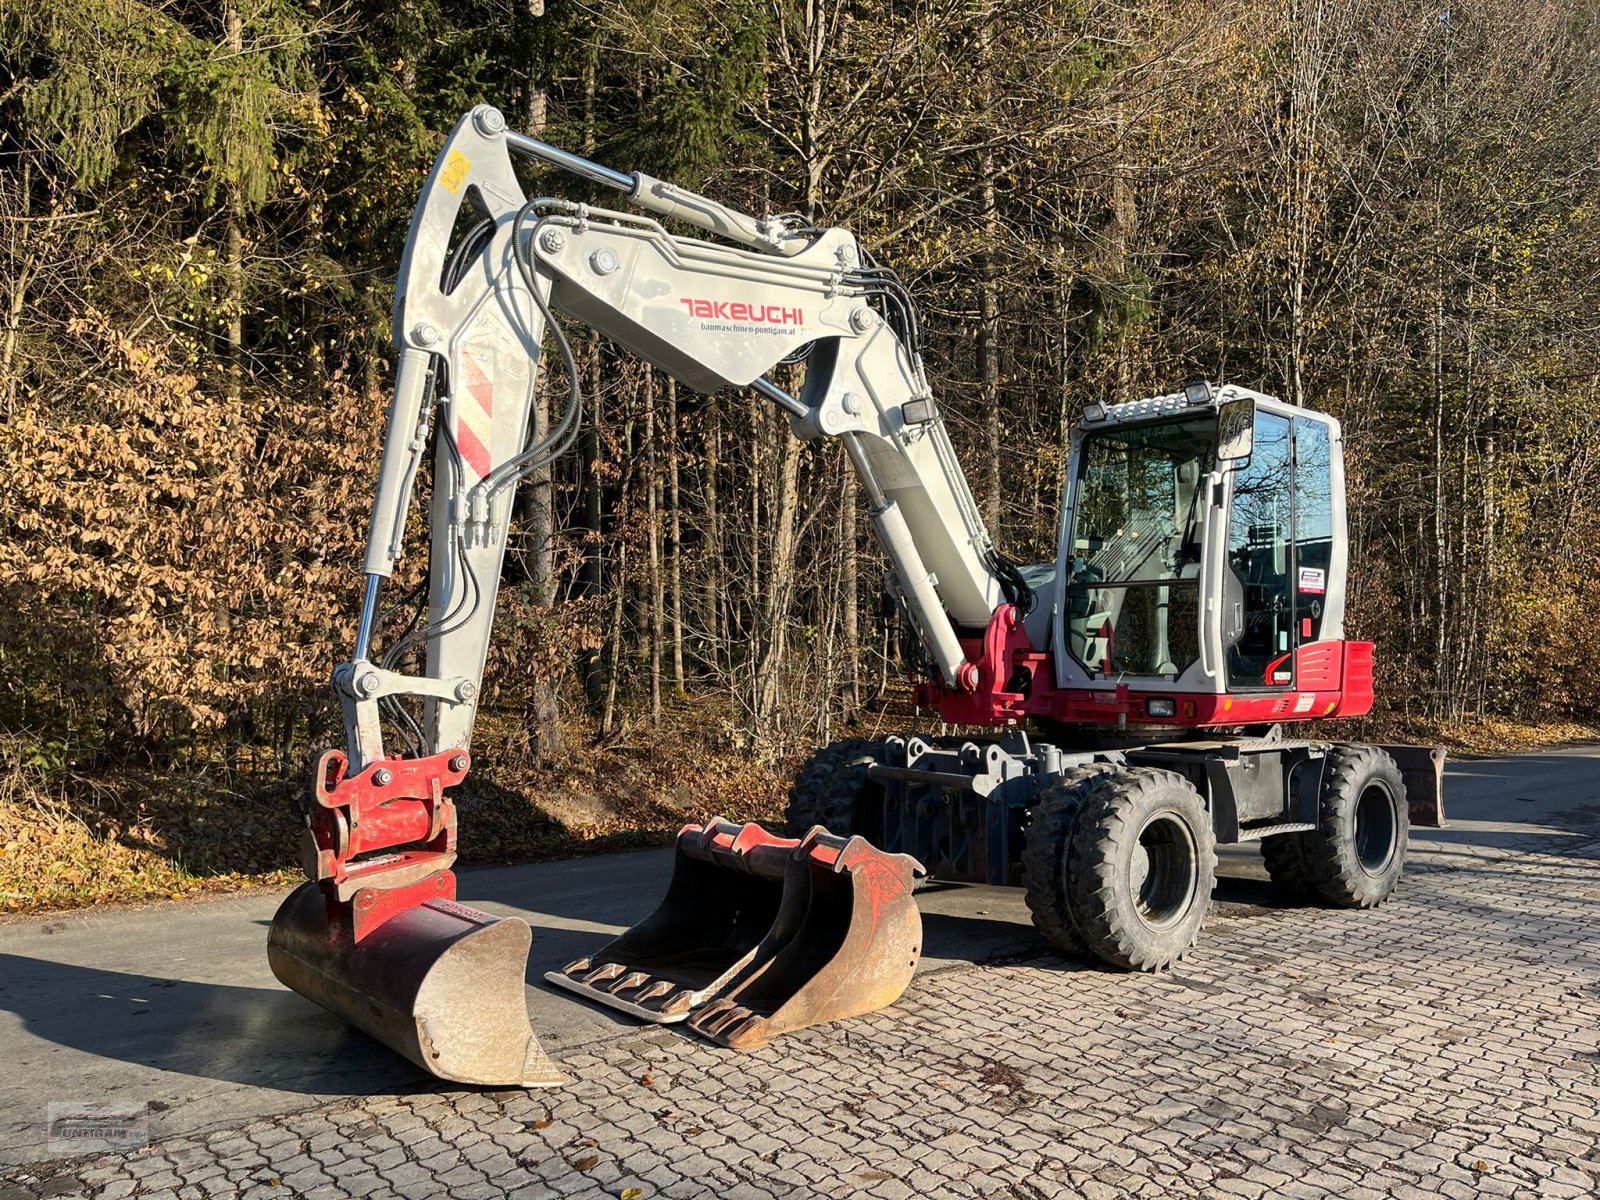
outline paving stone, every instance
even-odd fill
[[[1392,901],[1367,913],[1305,908],[1267,913],[1220,905],[1199,946],[1172,974],[1154,977],[1068,969],[1046,956],[919,977],[900,1004],[879,1014],[804,1031],[755,1053],[735,1055],[655,1030],[604,1044],[566,1062],[581,1082],[558,1093],[466,1092],[361,1098],[215,1133],[164,1140],[154,1152],[105,1156],[0,1176],[0,1200],[91,1194],[113,1200],[364,1196],[371,1200],[609,1198],[632,1186],[665,1199],[867,1196],[871,1200],[1242,1196],[1246,1200],[1414,1200],[1586,1196],[1600,1194],[1600,958],[1600,842],[1547,854],[1533,841],[1515,853],[1473,854],[1469,870],[1449,856],[1417,863]]]

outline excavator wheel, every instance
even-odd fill
[[[830,744],[813,754],[796,776],[785,811],[785,835],[798,838],[819,824],[832,833],[843,837],[860,836],[881,849],[884,835],[883,790],[867,776],[868,767],[879,760],[880,744],[862,739],[849,739]]]
[[[1291,896],[1303,898],[1313,895],[1315,890],[1305,852],[1306,833],[1299,832],[1273,835],[1265,838],[1260,843],[1263,862],[1271,881],[1281,890]]]
[[[1140,766],[1115,771],[1088,788],[1068,849],[1065,880],[1072,915],[1088,949],[1103,961],[1129,969],[1151,971],[1169,966],[1194,944],[1210,906],[1216,866],[1214,827],[1202,799],[1189,780],[1174,772]]]
[[[1408,807],[1403,776],[1392,758],[1377,746],[1340,744],[1331,750],[1325,763],[1319,802],[1319,830],[1297,834],[1310,885],[1325,902],[1341,907],[1368,908],[1381,904],[1392,892],[1404,868],[1409,829]]]
[[[1107,764],[1094,764],[1065,771],[1030,811],[1022,858],[1025,895],[1034,923],[1046,940],[1063,953],[1078,958],[1092,957],[1072,913],[1070,892],[1066,879],[1068,843],[1074,834],[1087,792],[1115,768]]]

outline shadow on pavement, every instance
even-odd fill
[[[312,1095],[410,1091],[424,1085],[428,1076],[332,1015],[287,990],[195,982],[83,967],[0,953],[0,1008],[17,1014],[30,1035],[56,1045],[160,1070]]]

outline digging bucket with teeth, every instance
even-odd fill
[[[649,916],[591,955],[545,975],[552,983],[651,1022],[687,1021],[693,1030],[725,1046],[751,1047],[792,1029],[876,1010],[895,1001],[911,980],[920,951],[921,923],[911,892],[921,868],[910,856],[885,854],[860,838],[840,838],[817,826],[799,840],[773,836],[754,824],[739,826],[718,819],[701,826],[687,826],[679,835],[672,879],[664,900]]]
[[[542,1087],[569,1082],[546,1055],[529,1025],[524,977],[532,930],[521,919],[493,917],[454,900],[455,813],[444,791],[466,775],[468,757],[459,751],[415,759],[385,759],[347,779],[345,755],[330,750],[318,765],[304,848],[308,880],[287,897],[274,917],[268,939],[268,960],[278,980],[443,1079],[479,1085]]]

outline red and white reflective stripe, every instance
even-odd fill
[[[458,396],[455,405],[455,437],[458,453],[471,477],[465,481],[468,487],[489,475],[491,467],[490,447],[492,443],[493,384],[468,353],[463,351],[460,358],[463,389],[467,396]]]

